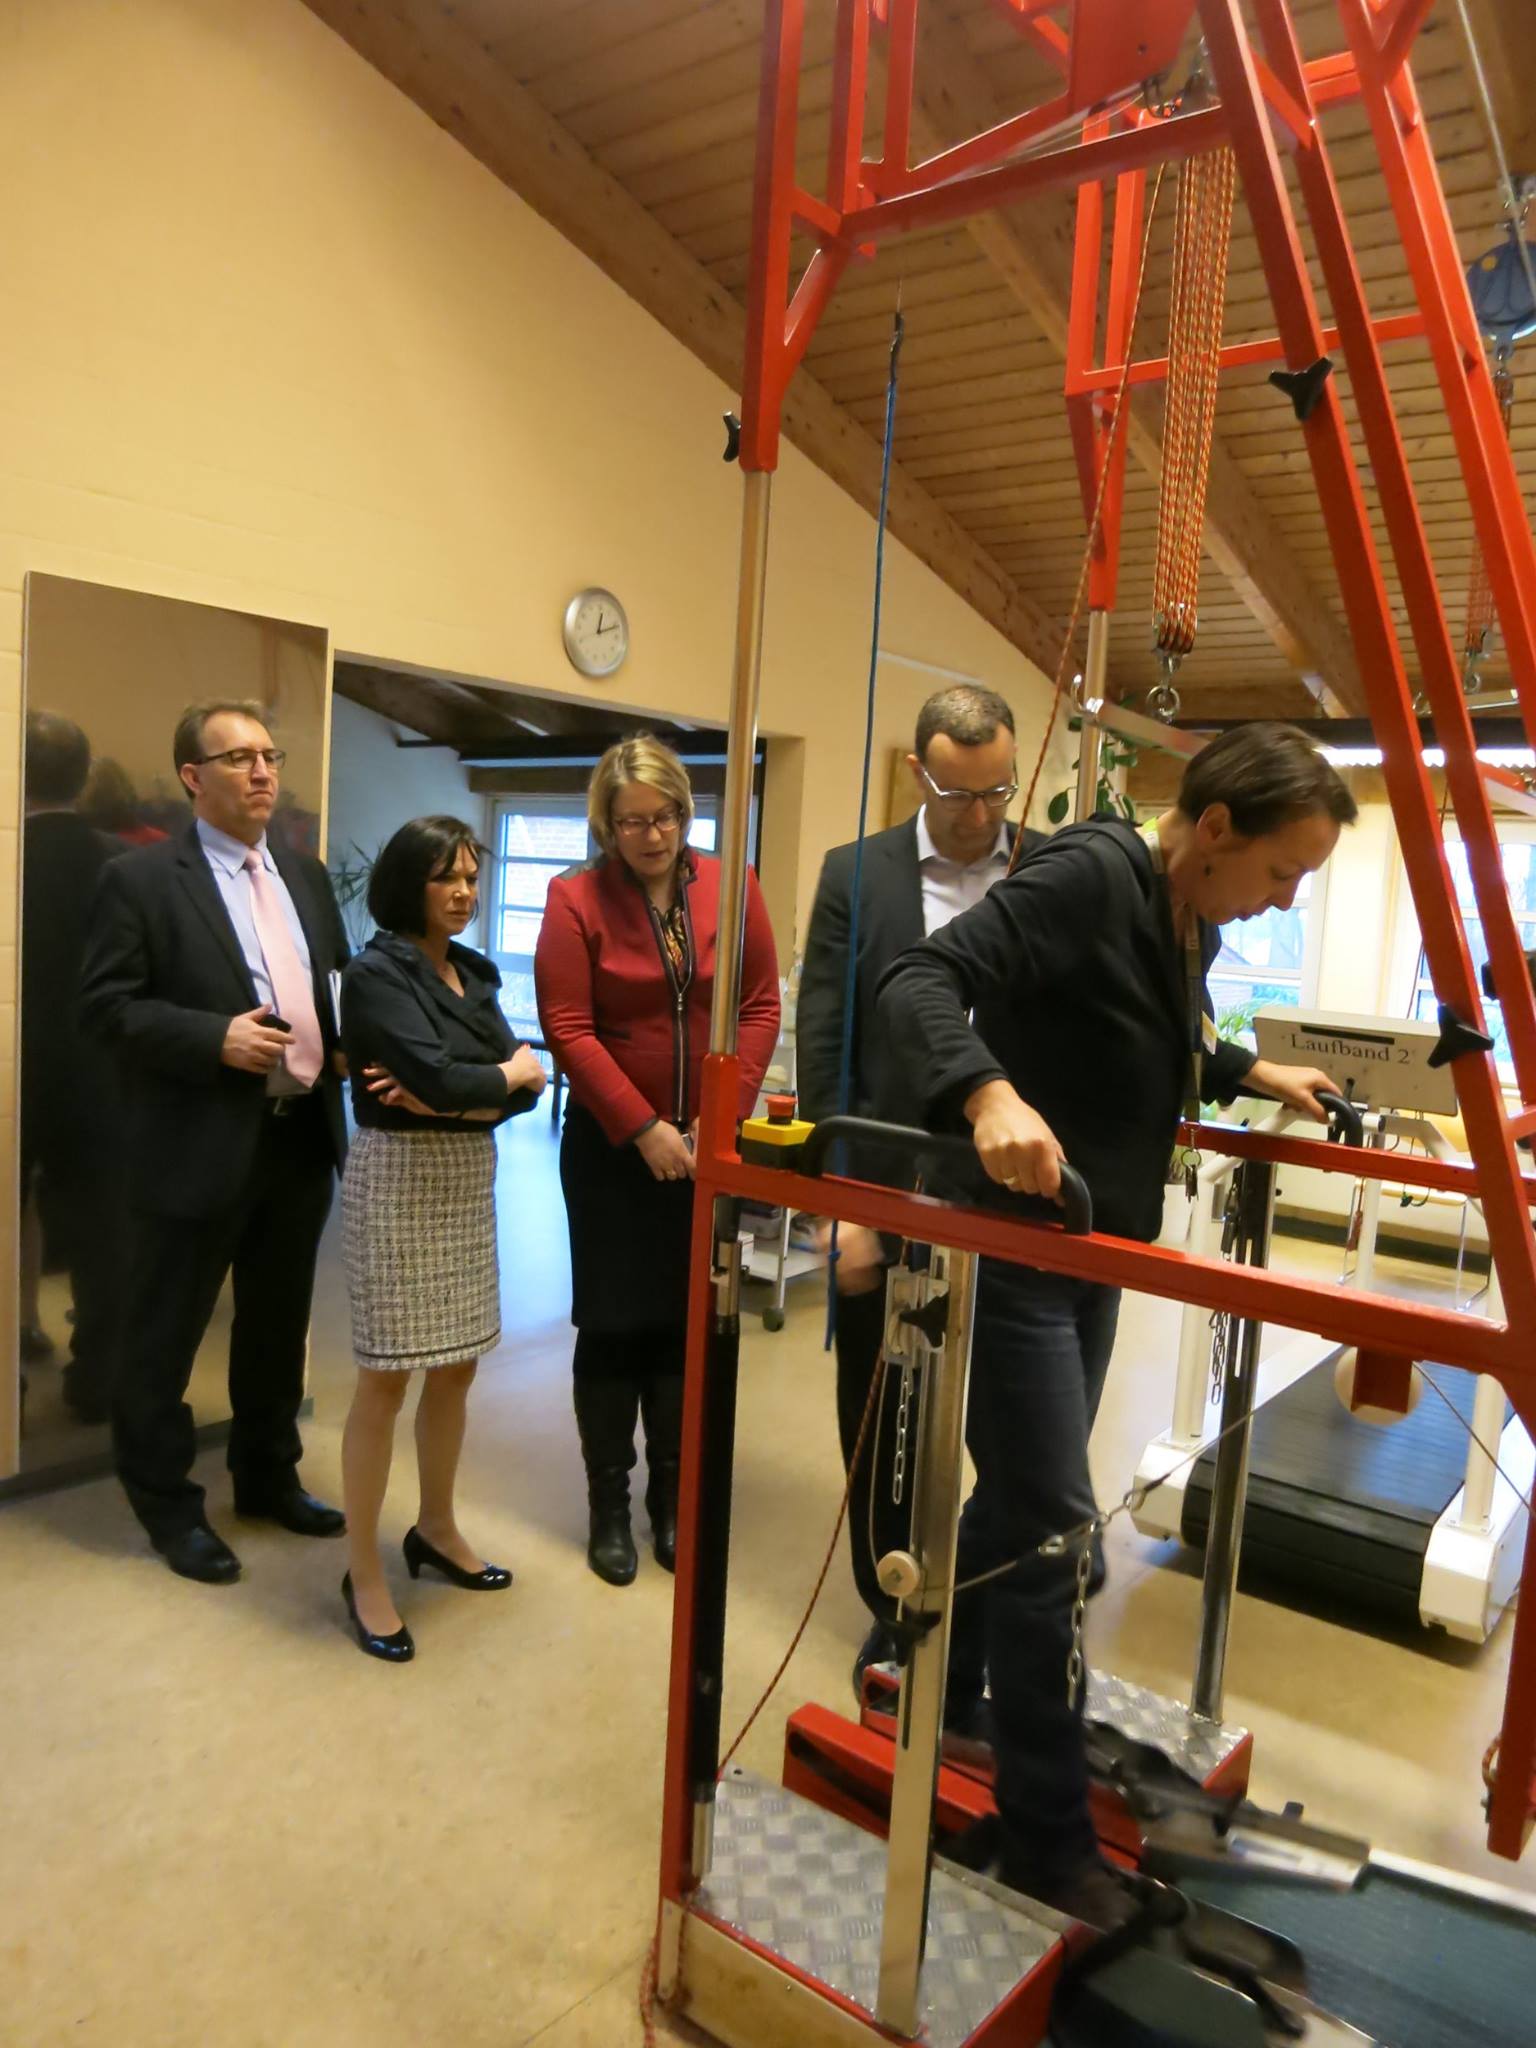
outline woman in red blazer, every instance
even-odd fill
[[[537,1000],[544,1039],[570,1084],[560,1161],[571,1245],[575,1409],[589,1486],[591,1569],[611,1584],[629,1584],[638,1569],[628,1507],[637,1418],[644,1418],[648,1471],[646,1499],[657,1562],[673,1569],[692,1200],[693,1144],[714,981],[720,885],[719,863],[688,848],[694,804],[686,771],[675,753],[646,735],[610,747],[595,769],[588,791],[588,823],[601,852],[590,865],[551,882],[535,957]],[[738,1043],[742,1116],[751,1113],[779,1033],[779,985],[774,940],[756,879],[749,871]]]

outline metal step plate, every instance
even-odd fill
[[[697,1908],[779,1956],[784,1962],[874,2012],[877,1997],[885,1869],[885,1842],[753,1773],[732,1766],[717,1789],[711,1874],[696,1896]],[[994,1887],[970,1883],[937,1867],[932,1880],[922,1984],[922,2038],[928,2048],[958,2048],[1055,1946],[1056,1927],[998,1898]]]
[[[1183,1704],[1111,1674],[1090,1670],[1085,1718],[1111,1727],[1125,1737],[1155,1747],[1197,1782],[1204,1784],[1225,1764],[1249,1735],[1245,1728],[1205,1720]]]

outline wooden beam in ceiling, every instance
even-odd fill
[[[477,691],[453,681],[340,658],[334,663],[334,688],[338,694],[435,743],[454,748],[481,743],[500,744],[523,733],[511,714],[489,704]]]
[[[725,382],[737,392],[745,353],[745,314],[734,298],[436,0],[306,0],[312,11],[574,244]],[[934,498],[895,464],[890,482],[889,530],[1042,670],[1052,675],[1060,654],[1061,630]],[[881,450],[878,442],[803,369],[792,382],[784,407],[783,432],[801,450],[872,515],[879,503]]]
[[[1364,701],[1354,649],[1345,626],[1313,585],[1238,467],[1218,443],[1213,448],[1207,494],[1205,545],[1220,572],[1318,700],[1360,710]],[[983,251],[1064,361],[1069,312],[1073,229],[1072,202],[1042,195],[1030,203],[1027,240],[1004,212],[979,215],[964,224],[972,241]],[[968,51],[959,28],[936,7],[919,10],[919,104],[913,115],[913,149],[924,156],[995,126],[1001,117],[990,83]],[[1151,476],[1161,474],[1162,446],[1155,405],[1143,394],[1134,403],[1127,429],[1129,454]]]
[[[1536,176],[1536,44],[1527,0],[1467,0],[1467,14],[1489,88],[1499,139],[1512,177]],[[1462,38],[1459,20],[1455,32],[1458,44]]]

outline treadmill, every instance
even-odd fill
[[[1468,1640],[1486,1640],[1517,1584],[1526,1515],[1516,1490],[1529,1494],[1536,1461],[1529,1438],[1495,1380],[1426,1360],[1427,1386],[1410,1414],[1383,1425],[1347,1410],[1333,1387],[1340,1347],[1301,1335],[1262,1362],[1244,1527],[1244,1559],[1274,1580],[1351,1599],[1389,1616],[1441,1627]],[[1385,1146],[1410,1141],[1442,1158],[1457,1156],[1430,1117],[1456,1114],[1452,1072],[1427,1064],[1439,1033],[1431,1023],[1272,1006],[1258,1012],[1254,1025],[1261,1057],[1325,1068],[1365,1114],[1367,1144]],[[1173,1427],[1146,1446],[1137,1480],[1159,1480],[1135,1519],[1141,1531],[1204,1547],[1215,1464],[1216,1411],[1208,1403],[1211,1331],[1208,1316],[1186,1309]],[[1218,1234],[1229,1166],[1217,1159],[1205,1165],[1191,1219],[1192,1250]],[[1373,1284],[1382,1183],[1365,1183],[1358,1254],[1349,1284],[1365,1289]],[[1505,1478],[1472,1440],[1465,1423],[1497,1456]],[[1500,1312],[1496,1278],[1489,1278],[1490,1311]]]

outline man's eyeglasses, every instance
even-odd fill
[[[933,801],[948,813],[956,815],[962,814],[979,801],[988,812],[999,813],[1005,812],[1018,793],[1019,784],[1012,782],[982,790],[959,789],[949,790],[940,788],[920,763],[919,770],[931,793]]]
[[[259,759],[271,772],[280,771],[287,758],[286,750],[270,748],[266,749],[232,749],[198,758],[198,765],[224,763],[237,773],[248,773]]]
[[[677,806],[669,806],[651,814],[630,814],[614,817],[612,821],[615,832],[627,838],[640,837],[653,829],[664,835],[674,832],[682,822],[682,812]]]

